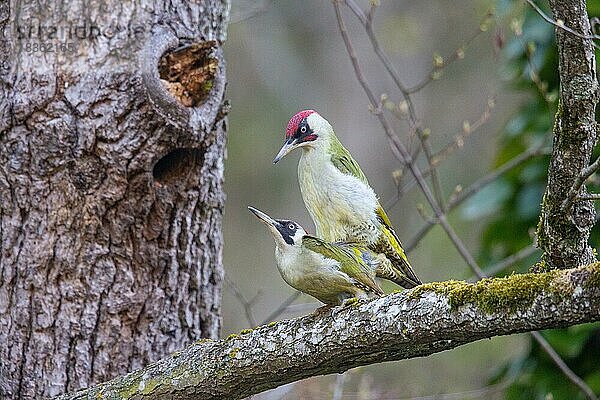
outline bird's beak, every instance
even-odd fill
[[[273,164],[275,164],[281,159],[286,156],[286,155],[297,147],[296,144],[296,139],[292,138],[288,138],[276,156],[273,161]]]
[[[268,215],[257,209],[251,206],[248,206],[248,209],[268,227],[273,230],[276,230],[275,226],[279,223]]]

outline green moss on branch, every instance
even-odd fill
[[[587,281],[585,282],[584,287],[587,288],[600,287],[600,262],[599,262],[592,264],[585,268],[591,269],[590,270],[590,275]]]
[[[455,280],[425,284],[418,287],[411,293],[411,297],[416,298],[427,292],[433,292],[447,297],[453,311],[466,304],[473,304],[486,313],[505,311],[513,312],[517,310],[529,307],[537,296],[544,290],[549,290],[558,295],[569,294],[574,289],[567,283],[556,279],[560,274],[557,270],[544,273],[516,274],[503,278],[489,278],[483,279],[476,283],[470,283]]]

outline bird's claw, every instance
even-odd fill
[[[325,313],[331,309],[334,306],[330,304],[326,304],[314,310],[312,314],[314,316],[319,316]]]
[[[352,297],[343,301],[342,306],[344,308],[358,304],[359,300],[359,298],[357,297]]]

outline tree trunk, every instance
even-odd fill
[[[225,69],[220,46],[224,39],[229,7],[227,0],[126,2],[104,0],[20,2],[15,0],[0,3],[1,52],[4,56],[0,66],[0,241],[0,398],[41,398],[76,390],[141,367],[197,339],[218,337],[221,322],[222,244],[221,224],[224,199],[222,188],[227,105],[224,101]],[[180,49],[167,57],[160,58],[166,50]]]

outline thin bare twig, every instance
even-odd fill
[[[600,186],[600,177],[596,175],[593,175],[589,177],[586,182],[592,185]]]
[[[540,79],[538,70],[532,57],[532,52],[522,39],[522,33],[519,29],[515,29],[515,34],[525,53],[530,70],[529,77],[536,86],[544,99],[549,111],[553,102],[547,91],[547,84]],[[442,156],[443,153],[445,158],[452,152],[450,147],[454,146],[459,147],[460,142],[456,139],[455,142],[447,145],[434,156],[434,167],[437,167],[439,163],[438,156]],[[400,198],[416,185],[416,181],[412,180],[399,190],[395,199],[391,202],[391,206],[396,205]],[[480,119],[470,126],[470,130],[471,132],[477,129],[486,122],[489,117],[487,109],[480,118]],[[430,172],[430,171],[429,169],[422,172],[426,177]],[[489,103],[487,108],[491,108]],[[458,137],[459,140],[463,137]]]
[[[484,277],[483,272],[473,258],[462,241],[448,222],[446,217],[440,208],[424,178],[420,170],[413,161],[410,154],[407,150],[394,131],[383,112],[379,112],[375,114],[382,125],[390,143],[392,151],[397,159],[407,166],[416,180],[427,201],[433,210],[440,224],[461,256],[478,277]],[[339,29],[352,63],[357,79],[363,88],[370,102],[373,109],[377,109],[377,99],[367,82],[361,69],[353,46],[348,35],[339,4],[342,0],[333,0],[334,7]]]
[[[583,169],[581,173],[574,183],[569,192],[567,196],[563,202],[561,206],[562,211],[565,211],[570,208],[575,200],[579,193],[581,188],[587,179],[594,173],[600,169],[600,157],[587,167],[588,168]]]
[[[497,179],[502,175],[524,163],[536,156],[547,154],[549,152],[544,150],[544,143],[540,144],[516,156],[491,172],[487,175],[477,180],[466,189],[461,191],[456,195],[449,199],[445,212],[449,212],[480,191],[484,187]],[[415,248],[421,239],[426,235],[437,221],[431,221],[421,228],[414,237],[405,243],[405,250],[410,251]]]
[[[368,18],[364,13],[360,7],[352,0],[345,0],[345,2],[362,24],[365,29],[373,47],[374,51],[380,60],[407,102],[408,103],[409,113],[413,119],[413,123],[416,123],[416,115],[413,104],[407,89],[401,81],[399,74],[387,55],[380,46],[376,36],[373,30],[372,20],[376,6],[373,2]]]
[[[485,186],[499,178],[502,175],[533,158],[541,155],[548,154],[548,151],[543,151],[544,143],[541,144],[516,156],[499,167],[487,175],[477,180],[465,190],[462,191],[448,202],[448,208],[453,209],[478,192]]]
[[[481,127],[489,118],[493,104],[493,97],[492,104],[488,101],[488,106],[479,119],[472,124],[469,124],[467,131],[460,135],[458,135],[454,141],[449,143],[434,155],[433,160],[433,168],[436,168],[440,162],[451,154],[457,149],[461,147],[466,137]],[[550,107],[550,100],[544,83],[539,79],[539,75],[531,56],[530,52],[526,50],[527,58],[529,66],[532,72],[530,77],[544,98],[548,107]],[[393,207],[399,202],[400,198],[416,185],[416,180],[413,180],[407,183],[403,187],[398,189],[396,194],[392,200],[385,207]],[[450,203],[458,199],[460,204],[468,197],[476,193],[481,187],[474,186],[454,200],[450,198]],[[418,232],[414,239],[421,240],[431,227],[431,225],[427,225]],[[526,45],[520,39],[521,33],[516,33],[522,46],[526,49]],[[431,167],[423,172],[424,176],[430,175]],[[417,243],[412,240],[407,247],[414,247]],[[530,155],[523,153],[524,161],[529,159]],[[486,177],[491,179],[486,184],[497,178],[497,176]],[[448,204],[445,211],[452,209],[452,205]],[[515,161],[520,164],[519,157],[515,157]],[[506,165],[510,168],[514,168],[514,166]]]
[[[437,171],[435,160],[429,140],[429,133],[426,137],[424,132],[420,132],[419,134],[423,150],[424,153],[428,162],[429,169],[431,172],[431,179],[433,187],[433,191],[436,200],[439,205],[441,210],[445,210],[444,198],[439,177]]]
[[[563,21],[557,21],[552,18],[546,14],[544,12],[540,7],[531,0],[525,0],[545,21],[581,39],[590,40],[593,47],[600,50],[600,46],[597,45],[592,41],[600,39],[600,35],[585,35],[578,32],[572,29],[565,25]]]
[[[244,295],[242,291],[233,280],[229,278],[230,277],[225,273],[225,281],[226,285],[242,306],[244,310],[247,321],[249,325],[253,327],[257,325],[256,320],[253,314],[253,309],[254,305],[258,299],[261,294],[261,291],[258,291],[256,295],[252,299],[248,300]]]
[[[547,83],[541,80],[540,75],[536,66],[533,58],[533,54],[535,50],[535,47],[529,46],[525,43],[522,37],[522,34],[515,34],[517,40],[523,49],[526,56],[528,66],[530,70],[529,74],[529,78],[535,85],[539,92],[542,96],[550,112],[552,101],[547,90]]]
[[[598,400],[598,398],[587,384],[569,368],[561,357],[547,341],[540,332],[537,331],[529,332],[551,358],[561,371],[566,375],[568,379],[583,391],[590,400]]]
[[[450,65],[458,60],[463,59],[465,55],[465,51],[473,42],[476,39],[484,32],[486,32],[486,29],[482,29],[483,23],[482,22],[476,32],[471,35],[464,43],[461,47],[457,48],[449,57],[443,58],[441,63],[434,63],[434,66],[431,70],[426,78],[412,87],[408,88],[407,91],[410,94],[416,93],[424,88],[432,82],[437,79],[443,69]],[[493,14],[489,11],[485,18],[487,19]]]
[[[263,325],[270,322],[274,320],[282,314],[301,294],[301,292],[297,291],[291,295],[275,310],[261,322],[261,325]]]
[[[467,119],[463,123],[463,127],[462,132],[455,136],[454,140],[450,142],[433,155],[433,165],[436,167],[445,159],[459,149],[463,147],[466,138],[467,138],[487,122],[492,114],[492,110],[495,105],[495,96],[488,97],[488,100],[485,109],[479,118],[471,123]]]
[[[463,133],[455,136],[455,140],[447,144],[439,151],[432,156],[432,161],[428,169],[427,169],[422,172],[424,176],[427,176],[438,167],[440,163],[457,149],[462,147],[462,143],[464,143],[464,139],[476,131],[487,122],[491,113],[491,107],[489,101],[486,110],[482,113],[481,117],[467,128],[463,126]],[[398,190],[393,199],[389,201],[386,207],[393,207],[398,203],[402,196],[412,189],[417,184],[415,179],[413,179],[400,188]]]
[[[373,18],[376,7],[376,3],[372,3],[369,14],[365,15],[361,8],[352,0],[345,0],[345,2],[363,25],[370,40],[375,53],[402,94],[407,105],[407,108],[411,130],[416,133],[422,148],[430,167],[432,184],[435,197],[438,203],[443,206],[443,198],[440,181],[436,170],[433,166],[433,152],[427,136],[423,131],[418,120],[413,102],[410,94],[401,80],[399,74],[392,63],[387,54],[381,47],[373,30]],[[414,163],[414,158],[405,161]]]
[[[540,251],[539,249],[531,245],[530,245],[513,254],[509,256],[497,263],[486,269],[486,273],[490,276],[493,276],[503,271],[512,266],[518,262]]]
[[[527,58],[527,63],[531,71],[529,77],[534,84],[535,84],[545,101],[549,112],[552,101],[549,96],[546,83],[541,81],[540,77],[532,57],[532,53],[523,41],[520,29],[515,30],[515,34],[525,53]],[[397,191],[395,198],[391,201],[389,206],[392,207],[396,205],[402,196],[415,186],[416,182],[414,179]],[[470,128],[471,132],[479,128],[487,119],[486,115],[487,109],[480,119],[473,124]],[[452,142],[443,149],[438,152],[434,157],[434,168],[439,164],[438,158],[441,154],[446,152],[448,147],[452,146]],[[430,169],[423,171],[423,175],[426,176],[430,174]],[[458,140],[454,142],[458,145]]]
[[[595,201],[600,200],[600,194],[598,193],[591,193],[589,194],[581,195],[577,197],[577,200],[591,200]]]

